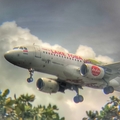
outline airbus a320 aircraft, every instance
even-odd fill
[[[79,90],[77,89],[83,89],[84,86],[99,89],[103,89],[104,93],[106,94],[113,93],[115,89],[116,91],[120,91],[120,81],[113,78],[116,78],[119,74],[120,76],[120,62],[118,62],[110,64],[103,64],[97,61],[89,59],[86,60],[82,58],[81,57],[70,53],[66,53],[59,51],[47,48],[37,45],[32,45],[18,46],[13,48],[12,50],[6,52],[4,56],[6,60],[15,65],[29,70],[30,74],[30,76],[27,80],[27,82],[32,82],[33,80],[33,75],[34,71],[36,71],[51,74],[57,77],[55,78],[57,79],[49,78],[39,78],[36,83],[37,88],[41,91],[46,93],[50,93],[63,92],[67,89],[71,90],[75,90],[77,94],[74,98],[74,102],[77,103],[82,102],[84,98],[83,97],[83,96],[79,94]]]

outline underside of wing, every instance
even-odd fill
[[[115,63],[103,65],[100,67],[104,68],[105,71],[107,76],[108,76],[109,80],[113,79],[119,76],[120,74],[120,62],[117,62]]]
[[[117,62],[115,63],[103,65],[103,67],[110,69],[113,71],[117,71],[120,70],[120,62]]]

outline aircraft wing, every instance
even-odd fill
[[[100,66],[104,68],[107,76],[108,76],[109,80],[113,79],[119,76],[120,74],[120,62],[117,62],[113,63]]]
[[[120,62],[117,62],[115,63],[104,65],[104,67],[112,70],[117,71],[120,69]]]

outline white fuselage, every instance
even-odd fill
[[[26,46],[28,50],[28,51],[23,52],[23,50],[19,49],[8,51],[9,55],[11,52],[12,56],[9,60],[9,61],[15,65],[22,67],[27,69],[32,68],[36,71],[51,74],[57,76],[59,79],[67,82],[73,84],[95,88],[102,88],[106,85],[104,81],[100,79],[96,80],[97,79],[92,79],[85,77],[83,77],[80,73],[80,67],[83,65],[84,61],[81,57],[70,53],[66,53],[51,49],[46,48],[41,46],[35,45],[31,46]]]
[[[34,59],[32,59],[32,66],[30,66],[36,70],[34,71],[37,71],[54,75],[58,77],[59,79],[64,80],[69,83],[74,84],[76,84],[89,87],[96,88],[103,88],[104,86],[104,82],[101,80],[96,80],[90,79],[86,77],[81,76],[80,73],[80,69],[81,65],[85,62],[84,61],[80,56],[73,55],[75,54],[61,52],[56,50],[46,48],[38,46],[34,46],[35,53],[34,54]]]

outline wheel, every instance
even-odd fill
[[[79,95],[79,100],[81,103],[84,99],[82,95]]]
[[[108,89],[109,89],[109,93],[113,93],[114,92],[114,88],[111,86],[109,86]]]
[[[82,95],[79,95],[74,97],[74,102],[77,103],[82,102],[84,99]]]
[[[27,81],[28,83],[33,82],[33,78],[28,78]]]
[[[27,81],[29,84],[31,82],[30,78],[28,78]]]
[[[103,90],[103,91],[105,94],[109,94],[109,88],[107,87],[106,86]]]
[[[112,93],[114,92],[114,88],[111,86],[109,86],[109,92]]]
[[[105,87],[103,90],[105,94],[113,93],[114,92],[114,88],[111,86],[107,86],[109,87]]]
[[[75,96],[74,98],[74,102],[77,103],[79,103],[79,99],[78,96]]]

